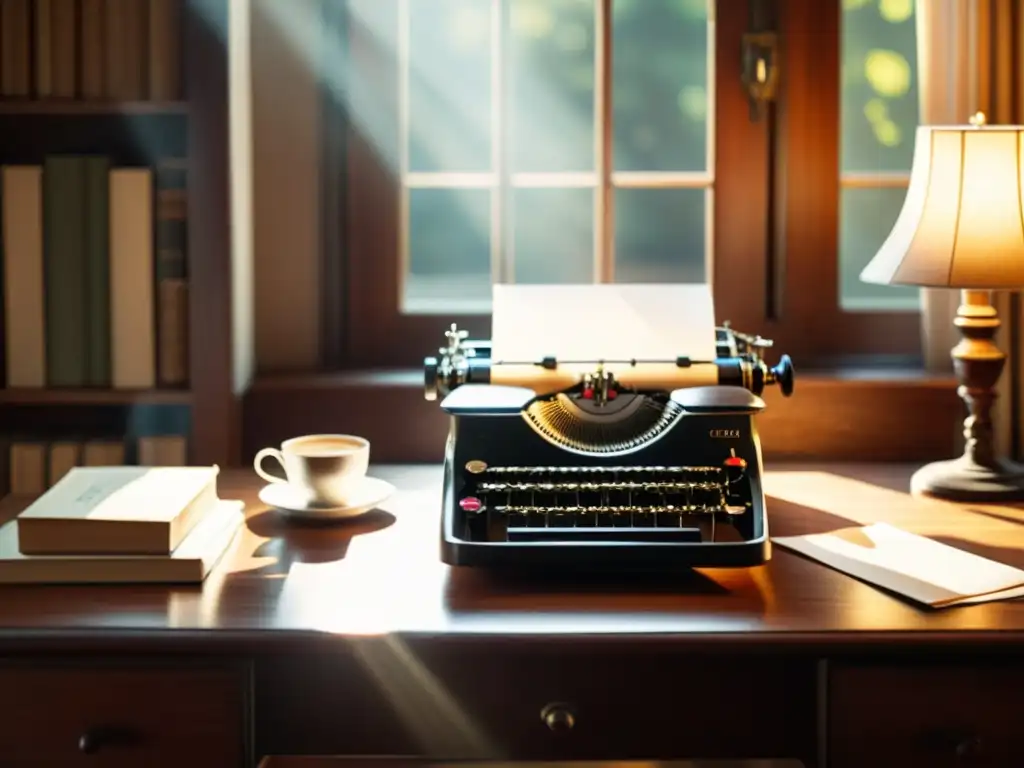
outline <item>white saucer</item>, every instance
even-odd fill
[[[376,478],[365,477],[354,495],[354,501],[346,505],[337,507],[318,506],[309,504],[288,483],[270,483],[259,491],[259,499],[265,504],[281,511],[288,517],[307,520],[338,520],[359,516],[373,509],[393,494],[395,489],[390,483]]]

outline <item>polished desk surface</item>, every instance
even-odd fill
[[[1024,601],[993,603],[938,611],[922,608],[777,547],[769,564],[746,570],[708,569],[687,577],[569,579],[553,573],[542,579],[499,579],[480,572],[450,568],[439,561],[439,466],[376,466],[370,473],[393,482],[400,491],[377,510],[360,519],[329,527],[290,524],[257,500],[259,482],[250,471],[223,471],[220,481],[220,497],[245,499],[248,524],[221,563],[201,587],[133,586],[0,586],[0,643],[8,646],[73,640],[83,644],[127,636],[172,639],[175,645],[228,640],[259,643],[299,637],[376,636],[403,633],[450,638],[588,636],[669,639],[674,643],[812,643],[825,645],[887,643],[1019,643],[1024,637]],[[911,466],[841,465],[769,465],[766,480],[771,534],[784,535],[826,531],[850,525],[884,521],[994,559],[1024,568],[1024,506],[958,505],[910,497],[906,492]],[[0,508],[0,518],[15,515],[25,502],[8,497]]]

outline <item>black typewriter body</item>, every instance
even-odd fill
[[[762,478],[762,456],[754,417],[766,406],[756,390],[776,380],[787,395],[792,389],[792,367],[786,357],[774,370],[762,365],[759,376],[735,374],[758,362],[750,351],[737,346],[727,329],[716,341],[723,384],[640,391],[613,387],[597,398],[591,379],[565,391],[538,393],[529,387],[497,385],[480,381],[478,372],[487,370],[487,345],[479,344],[460,367],[466,373],[456,386],[444,386],[441,407],[451,418],[445,453],[441,545],[442,561],[452,565],[502,569],[681,570],[702,567],[748,567],[766,562],[771,554]],[[427,360],[427,388],[438,381],[437,360]]]

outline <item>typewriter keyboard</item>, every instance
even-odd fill
[[[510,536],[515,537],[515,529],[574,529],[578,537],[589,529],[645,529],[653,536],[656,530],[696,530],[697,521],[710,522],[716,518],[742,514],[747,509],[741,491],[742,469],[723,467],[667,466],[575,467],[509,466],[478,468],[469,471],[460,503],[464,512],[500,517]]]

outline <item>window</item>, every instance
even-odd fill
[[[753,120],[741,78],[741,45],[750,27],[751,3],[736,0],[348,0],[345,105],[345,215],[337,247],[344,257],[345,315],[341,358],[347,366],[413,367],[442,341],[442,330],[454,320],[477,336],[489,334],[490,281],[571,282],[593,281],[712,281],[719,321],[771,337],[805,367],[848,355],[915,354],[920,350],[915,292],[860,284],[858,274],[893,222],[905,191],[916,116],[913,0],[760,0],[754,5],[774,6],[780,32],[778,101],[763,119]]]
[[[714,44],[706,0],[614,0],[605,20],[606,4],[592,0],[515,0],[509,4],[476,0],[399,0],[401,206],[402,310],[411,314],[488,312],[492,279],[507,282],[705,281],[710,256],[713,154],[710,132],[713,81],[708,72]]]

